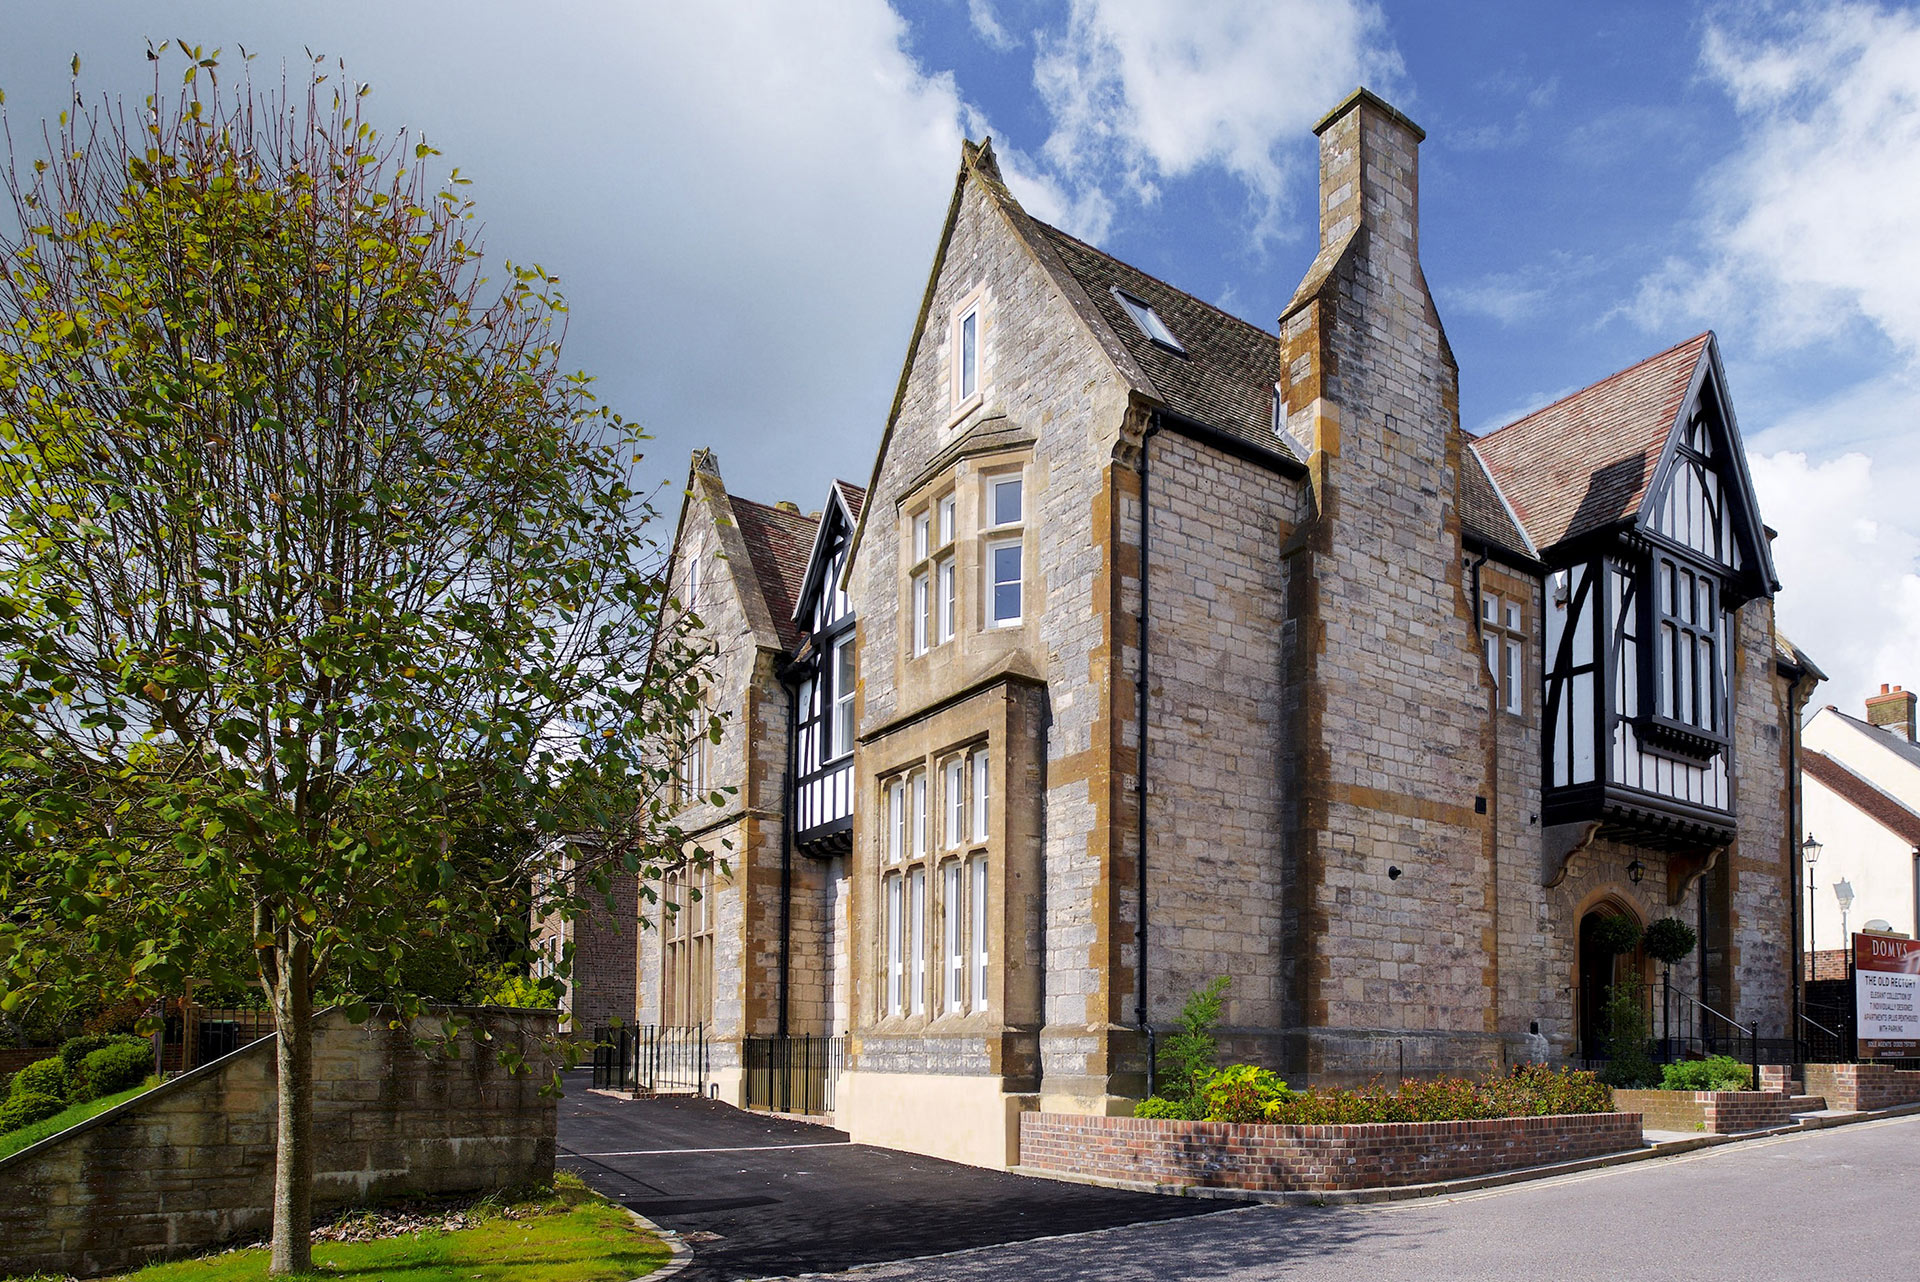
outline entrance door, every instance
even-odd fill
[[[1606,1056],[1605,1008],[1614,986],[1617,958],[1596,942],[1596,926],[1601,919],[1612,914],[1598,909],[1584,915],[1580,924],[1578,941],[1580,1056],[1589,1061]]]

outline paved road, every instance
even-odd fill
[[[1746,1143],[1452,1198],[1348,1208],[1255,1207],[1181,1221],[1140,1225],[857,1269],[846,1282],[1004,1282],[1224,1280],[1311,1278],[1316,1282],[1510,1282],[1515,1279],[1668,1282],[1909,1276],[1920,1261],[1920,1236],[1911,1213],[1920,1118],[1904,1118]]]
[[[844,1132],[752,1114],[693,1099],[627,1101],[589,1093],[577,1079],[560,1105],[560,1167],[578,1173],[599,1191],[691,1239],[696,1264],[675,1282],[703,1282],[809,1271],[827,1271],[943,1251],[1220,1211],[1223,1203],[1112,1191],[994,1172],[847,1142]]]

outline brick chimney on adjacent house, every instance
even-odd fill
[[[1902,686],[1882,683],[1879,695],[1869,696],[1866,702],[1867,719],[1870,724],[1901,737],[1911,743],[1916,739],[1916,694],[1902,690]]]

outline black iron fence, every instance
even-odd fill
[[[742,1049],[745,1078],[745,1097],[747,1108],[786,1113],[811,1114],[831,1113],[835,1108],[835,1082],[845,1063],[845,1037],[791,1036],[787,1037],[747,1037]]]
[[[597,1089],[626,1089],[641,1094],[661,1095],[678,1094],[704,1095],[712,1073],[705,1026],[677,1027],[641,1026],[597,1027],[593,1033],[592,1084]]]
[[[203,1065],[275,1032],[272,1013],[266,1009],[209,1007],[186,1001],[168,1001],[165,1006],[160,1051],[160,1063],[164,1072],[184,1072]]]

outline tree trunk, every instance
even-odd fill
[[[305,942],[297,942],[282,958],[275,990],[275,1015],[278,1034],[277,1055],[278,1114],[270,1271],[274,1275],[310,1273],[313,1175],[312,1124],[313,1078],[312,1046],[313,1020],[309,950]]]

